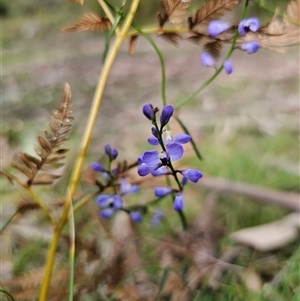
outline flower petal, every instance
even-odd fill
[[[159,140],[155,137],[152,136],[147,139],[147,140],[149,144],[155,146],[159,145]]]
[[[145,176],[149,174],[153,169],[153,167],[151,167],[144,163],[142,163],[138,168],[138,174],[141,176]]]
[[[225,62],[224,60],[223,66],[226,74],[231,74],[233,70],[232,64],[231,61],[227,60]]]
[[[109,195],[99,195],[96,200],[97,205],[101,207],[106,207],[110,204],[111,200],[111,196]]]
[[[169,187],[156,187],[154,191],[155,196],[158,197],[163,197],[169,194],[173,191],[173,189]]]
[[[172,141],[178,143],[182,144],[185,144],[189,142],[190,142],[191,138],[188,134],[178,134],[174,136],[174,141]]]
[[[108,144],[106,144],[104,148],[104,149],[106,153],[109,157],[111,161],[116,159],[118,155],[118,150],[116,149],[112,149],[110,145]]]
[[[143,162],[149,166],[152,167],[157,167],[158,164],[160,164],[160,159],[158,157],[159,154],[158,151],[152,150],[144,152],[144,153],[142,157]]]
[[[255,17],[250,18],[246,19],[245,19],[240,22],[238,26],[238,30],[239,34],[243,36],[244,35],[250,31],[255,32],[259,29],[260,25],[259,19]]]
[[[254,41],[248,41],[250,42],[246,42],[241,45],[241,49],[248,53],[248,54],[252,54],[256,53],[259,49],[260,48],[260,44],[258,42]]]
[[[133,185],[128,182],[125,178],[122,178],[121,180],[120,187],[120,191],[122,195],[128,194],[135,193],[139,190],[139,186],[137,185]]]
[[[151,130],[151,132],[154,137],[158,137],[158,132],[156,128],[154,127],[152,127]]]
[[[228,23],[224,21],[218,20],[214,20],[210,22],[208,26],[208,32],[211,37],[215,37],[221,33],[225,31],[230,27],[229,23]]]
[[[168,170],[165,166],[162,166],[152,171],[151,172],[152,176],[155,176],[153,177],[157,176],[164,175],[168,174],[169,171]]]
[[[174,110],[173,106],[169,105],[166,105],[162,110],[162,112],[160,118],[161,128],[162,128],[168,123],[174,112]]]
[[[123,206],[123,202],[122,198],[118,195],[114,195],[113,200],[113,207],[116,209],[121,209]]]
[[[93,162],[91,165],[91,168],[95,171],[101,172],[105,172],[106,171],[104,167],[101,163],[97,162]]]
[[[131,213],[130,211],[130,217],[132,220],[133,221],[137,223],[142,221],[142,216],[140,212],[136,211],[132,211]]]
[[[183,170],[182,174],[184,177],[193,182],[195,183],[204,175],[201,172],[195,169],[188,169],[184,171]]]
[[[114,211],[114,210],[110,208],[108,208],[101,210],[100,214],[101,216],[101,217],[105,218],[109,218],[113,215]]]
[[[184,152],[184,150],[182,146],[178,143],[172,143],[168,145],[167,148],[168,155],[169,155],[172,161],[175,161],[181,158]]]
[[[154,120],[154,116],[153,107],[151,104],[145,104],[143,107],[143,113],[148,119],[152,121]]]
[[[201,54],[200,60],[201,64],[206,67],[213,67],[215,64],[215,60],[210,53],[206,52],[205,52]]]
[[[183,209],[184,204],[183,203],[183,198],[182,193],[178,193],[175,198],[173,205],[173,209],[176,211],[182,211]]]

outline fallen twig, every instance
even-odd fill
[[[211,189],[215,191],[228,193],[241,194],[252,198],[257,201],[265,203],[277,205],[291,210],[299,212],[300,210],[300,195],[297,193],[277,191],[278,190],[269,189],[243,183],[230,181],[220,178],[203,177],[199,183],[203,187]]]

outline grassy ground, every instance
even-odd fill
[[[221,74],[217,80],[178,113],[194,137],[204,158],[201,162],[195,159],[190,148],[183,164],[196,166],[207,176],[219,177],[288,192],[299,192],[299,48],[291,48],[284,54],[262,51],[252,56],[237,52],[233,55],[234,73],[229,76]],[[73,158],[84,127],[98,76],[102,66],[101,55],[105,45],[102,36],[96,33],[81,33],[69,34],[61,32],[61,28],[74,22],[79,14],[80,8],[69,5],[69,13],[52,8],[51,14],[42,10],[30,17],[17,15],[2,20],[2,45],[3,49],[2,70],[2,131],[1,135],[3,163],[6,167],[17,151],[26,151],[32,153],[36,137],[46,127],[51,115],[51,110],[58,106],[64,81],[71,83],[74,105],[75,127],[69,146]],[[111,71],[87,162],[100,158],[104,143],[109,143],[119,148],[121,158],[132,161],[147,148],[146,139],[149,134],[149,126],[140,113],[142,105],[147,102],[160,106],[160,80],[159,61],[151,47],[141,38],[137,46],[136,54],[131,58],[127,53],[127,44],[123,47]],[[246,247],[233,263],[244,270],[228,270],[220,280],[218,288],[213,290],[205,277],[201,279],[200,284],[186,300],[247,300],[272,301],[299,300],[299,246],[295,241],[281,248],[267,252],[260,252]],[[214,252],[208,253],[219,259],[225,250],[235,245],[229,237],[233,231],[274,221],[286,215],[288,211],[274,206],[257,203],[245,196],[217,194],[212,220],[208,223],[212,230]],[[8,268],[2,270],[3,279],[15,278],[43,265],[48,239],[49,229],[41,216],[33,214],[11,227],[3,237],[7,251],[1,253]],[[184,41],[176,48],[157,38],[157,42],[166,60],[168,102],[174,104],[201,85],[214,72],[199,65],[201,48]],[[175,232],[180,230],[178,218],[165,203],[167,223],[155,229],[149,226],[150,216],[146,216],[144,224],[135,228],[133,237],[138,237],[139,243],[132,242],[133,247],[138,246],[139,251],[134,260],[135,264],[126,262],[123,277],[138,268],[136,262],[142,262],[148,278],[158,286],[164,284],[164,268],[162,254],[155,249],[167,241],[176,246],[186,247],[184,238],[176,240]],[[104,247],[109,248],[107,233],[108,225],[99,224],[97,208],[93,203],[88,205],[76,217],[78,225],[78,262],[92,269],[92,262],[100,261],[99,273],[90,273],[100,283],[106,280],[107,271],[101,265],[106,260]],[[209,192],[199,185],[193,186],[186,200],[186,211],[189,221],[196,222],[204,209]],[[4,184],[3,189],[3,206],[2,223],[10,216],[17,200],[17,192]],[[100,300],[99,285],[94,293],[78,275],[78,291],[83,292],[77,300]],[[185,270],[186,262],[193,262],[193,256],[187,255],[187,259],[174,263],[172,270],[182,274],[180,285],[185,286],[192,264]],[[63,238],[57,256],[61,267],[67,260],[67,240]],[[36,240],[21,232],[22,226],[28,233],[37,227],[37,223],[41,229]],[[150,190],[134,202],[141,202],[144,197],[152,195]],[[46,191],[45,196],[50,199],[55,193]],[[115,265],[107,265],[111,274]],[[57,189],[64,190],[63,180]]]

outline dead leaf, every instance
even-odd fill
[[[109,30],[111,26],[111,24],[108,18],[104,17],[99,17],[96,15],[92,13],[88,13],[84,15],[83,16],[78,22],[73,25],[62,29],[63,31],[68,32],[76,32],[88,30],[93,31],[99,31],[101,32]]]
[[[243,229],[235,232],[230,235],[230,238],[236,242],[250,246],[260,251],[264,252],[269,251],[283,247],[290,243],[296,239],[298,235],[298,231],[300,227],[300,213],[291,213],[284,218],[280,220],[254,227]]]

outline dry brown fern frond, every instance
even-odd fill
[[[52,184],[54,180],[59,178],[61,175],[53,175],[47,171],[62,167],[65,164],[61,162],[65,157],[64,155],[69,149],[58,148],[69,139],[69,134],[71,130],[71,121],[73,120],[72,113],[71,89],[69,84],[65,84],[63,97],[60,109],[53,111],[52,119],[50,123],[49,122],[50,131],[44,131],[45,135],[45,138],[38,136],[39,145],[35,145],[34,150],[40,158],[35,157],[25,153],[21,153],[19,156],[20,162],[12,162],[12,166],[13,166],[28,177],[27,184],[29,186],[36,184]]]
[[[163,33],[158,35],[160,37],[161,37],[175,46],[179,45],[178,44],[178,42],[181,38],[182,39],[180,35],[176,33]]]
[[[62,29],[63,31],[68,32],[76,32],[88,30],[93,31],[99,31],[101,32],[109,30],[111,26],[111,24],[108,18],[104,17],[99,17],[92,13],[88,13],[83,15],[83,16],[78,22],[73,25]]]
[[[191,30],[196,26],[201,23],[206,24],[212,20],[215,19],[219,18],[224,15],[225,12],[230,11],[238,4],[242,1],[238,0],[211,0],[209,1],[204,3],[196,12],[193,20],[191,16],[188,21]]]
[[[158,13],[158,17],[159,25],[162,28],[167,21],[171,22],[169,23],[177,24],[182,22],[182,14],[183,16],[193,0],[161,0],[162,12]]]
[[[30,196],[24,195],[23,195],[17,205],[17,212],[24,214],[25,213],[29,211],[40,209],[40,208],[37,204]]]
[[[218,59],[220,56],[220,54],[222,46],[223,43],[220,41],[215,41],[205,44],[204,47],[205,51],[209,52],[215,59]]]

